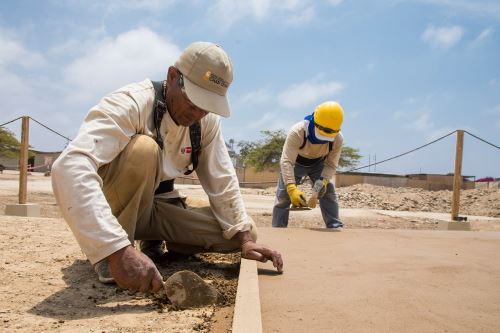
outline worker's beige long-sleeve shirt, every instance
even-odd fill
[[[127,235],[113,215],[102,190],[102,181],[97,172],[100,167],[112,161],[125,147],[133,135],[140,134],[155,137],[153,117],[154,89],[150,79],[141,82],[128,85],[108,95],[89,111],[77,135],[53,165],[52,180],[55,196],[65,218],[85,254],[93,264],[129,244]],[[231,239],[237,232],[251,230],[251,225],[240,192],[237,178],[220,129],[220,117],[210,112],[201,121],[201,151],[196,171],[201,184],[208,195],[212,211],[219,222],[225,239]],[[191,163],[191,152],[185,147],[191,147],[189,127],[177,126],[168,112],[163,117],[161,128],[164,144],[161,159],[160,181],[172,179],[183,175]]]
[[[332,150],[329,153],[329,144],[313,144],[307,139],[304,148],[298,149],[304,144],[304,139],[308,134],[308,130],[309,120],[304,120],[292,126],[287,136],[283,149],[280,162],[281,172],[285,185],[291,184],[295,184],[294,167],[296,163],[297,156],[299,155],[309,159],[313,159],[327,156],[325,160],[322,176],[326,179],[330,179],[336,172],[341,153],[343,142],[342,132],[338,134],[333,142]]]

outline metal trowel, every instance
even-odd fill
[[[311,210],[312,208],[305,206],[293,206],[293,205],[288,209],[291,211],[298,211]]]

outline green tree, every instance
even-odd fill
[[[13,133],[7,129],[1,128],[0,126],[0,156],[11,158],[15,158],[19,155],[19,151],[20,143],[15,137]]]
[[[246,141],[241,141],[237,144],[240,149],[239,154],[239,158],[247,165],[255,167],[257,171],[261,171],[265,169],[279,169],[279,163],[286,137],[286,133],[282,130],[277,130],[273,131],[268,130],[260,132],[264,135],[264,139],[252,142]],[[355,167],[359,162],[362,156],[359,154],[359,150],[347,146],[343,146],[339,164],[339,168],[349,169]]]
[[[339,168],[346,169],[351,169],[356,167],[362,157],[363,156],[359,154],[359,149],[357,149],[347,146],[343,145],[342,150],[339,162]]]
[[[286,135],[283,130],[272,131],[268,130],[261,131],[265,138],[255,142],[240,141],[237,146],[240,147],[240,157],[244,162],[246,164],[255,167],[257,171],[261,171],[265,169],[274,168],[279,168],[279,162],[282,150],[286,137]]]

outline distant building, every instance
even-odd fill
[[[42,172],[50,171],[53,163],[59,156],[62,152],[44,152],[40,151],[30,150],[35,155],[28,159],[29,171]]]
[[[59,156],[62,152],[45,152],[33,150],[29,150],[32,156],[28,159],[28,171],[43,172],[50,171],[53,163]],[[4,166],[5,170],[19,170],[19,157],[4,157],[0,156],[0,165]]]
[[[5,170],[17,170],[19,167],[18,157],[12,158],[8,157],[0,156],[0,165],[2,165],[3,166]]]
[[[336,186],[340,187],[345,186],[350,186],[356,184],[368,184],[392,187],[406,187],[421,188],[425,190],[437,191],[438,190],[453,190],[454,176],[453,174],[442,175],[438,174],[419,174],[399,175],[375,173],[346,172],[336,176]],[[462,176],[462,189],[475,189],[474,176]]]
[[[343,187],[358,184],[370,184],[379,186],[394,187],[406,187],[419,188],[432,191],[443,190],[453,190],[454,177],[453,174],[442,175],[438,174],[419,174],[401,175],[374,173],[348,172],[335,175],[335,183],[337,187]],[[252,167],[245,168],[236,168],[236,173],[241,187],[260,188],[275,187],[279,175],[279,170],[271,170],[257,171]],[[462,189],[473,189],[477,187],[473,176],[462,176]],[[181,177],[176,180],[176,183],[185,184],[200,184],[194,173],[192,177]]]
[[[476,180],[475,184],[475,188],[484,189],[499,189],[500,187],[500,178],[486,177],[485,178],[481,178]]]

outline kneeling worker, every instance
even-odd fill
[[[169,66],[165,80],[156,83],[148,79],[123,87],[108,95],[89,111],[77,135],[53,165],[52,180],[54,193],[63,215],[83,251],[93,265],[102,283],[116,282],[121,288],[144,292],[155,292],[163,288],[163,279],[152,260],[134,247],[135,241],[166,241],[168,249],[179,253],[224,252],[240,251],[243,258],[263,261],[271,260],[278,271],[282,271],[283,263],[280,253],[256,242],[256,227],[246,212],[239,188],[238,181],[221,132],[220,117],[228,117],[230,113],[227,91],[233,77],[232,63],[224,50],[216,44],[205,42],[195,42],[185,49],[173,66]],[[197,209],[187,209],[174,198],[173,180],[195,169],[211,205]]]
[[[339,103],[332,101],[328,101],[319,105],[312,114],[305,117],[303,121],[298,122],[290,129],[285,142],[280,162],[281,173],[278,182],[272,220],[272,227],[288,227],[290,204],[297,207],[306,207],[307,205],[304,193],[298,189],[297,185],[303,176],[308,176],[315,185],[314,188],[318,189],[318,195],[322,216],[327,228],[340,228],[344,226],[339,219],[339,211],[338,198],[335,192],[334,184],[330,181],[336,172],[343,144],[343,137],[340,131],[343,120],[344,112]]]

